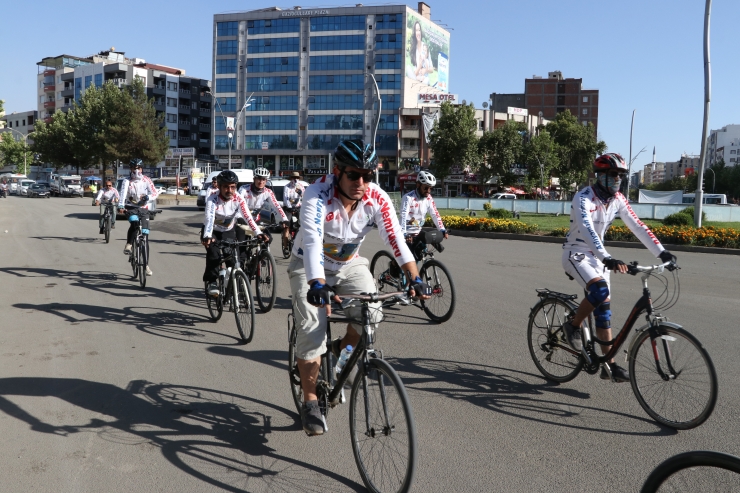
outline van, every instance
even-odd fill
[[[210,192],[210,189],[213,178],[218,176],[221,171],[220,170],[211,172],[206,179],[204,187],[199,191],[196,203],[197,207],[201,211],[205,209],[205,201]],[[254,173],[252,169],[231,169],[238,177],[238,182],[237,189],[246,184],[251,184],[253,181]]]
[[[501,199],[510,200],[516,200],[517,198],[516,194],[510,193],[497,193],[489,197],[493,200]]]
[[[27,179],[27,176],[24,174],[7,173],[0,175],[0,180],[5,179],[8,185],[8,193],[20,195],[19,191],[20,191],[19,185],[21,180]]]

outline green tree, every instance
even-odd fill
[[[56,168],[60,168],[67,165],[73,166],[77,169],[90,167],[94,162],[94,157],[88,150],[87,139],[75,129],[78,125],[75,120],[80,117],[71,111],[66,113],[57,111],[49,124],[41,120],[37,121],[34,126],[34,141],[32,147],[33,152],[39,156],[39,160]]]
[[[16,173],[23,173],[28,170],[25,167],[33,165],[34,157],[29,146],[22,140],[15,140],[14,132],[10,131],[0,134],[0,163],[4,166],[15,165]]]
[[[449,173],[452,166],[464,167],[477,164],[479,160],[478,139],[476,134],[477,124],[475,117],[474,104],[455,106],[448,102],[443,102],[440,108],[440,117],[433,127],[430,137],[430,147],[434,155],[432,169],[438,180],[444,179]]]
[[[553,170],[558,169],[560,161],[555,142],[551,135],[544,127],[540,127],[537,134],[530,137],[523,150],[522,162],[527,166],[529,185],[532,188],[536,188],[545,187],[549,185]]]
[[[553,171],[561,177],[561,185],[568,189],[573,182],[577,185],[586,182],[596,156],[605,152],[607,148],[605,142],[597,140],[594,126],[590,123],[583,125],[579,123],[576,117],[567,110],[557,114],[556,118],[546,125],[546,129],[555,142],[554,151],[559,161]]]
[[[478,142],[479,153],[483,162],[477,166],[476,170],[480,183],[486,183],[492,176],[503,176],[511,171],[512,167],[520,162],[524,148],[524,140],[527,132],[526,125],[522,122],[509,121],[490,132],[485,132]]]

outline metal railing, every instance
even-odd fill
[[[212,125],[208,124],[201,123],[199,124],[200,128],[206,129],[210,129]]]
[[[188,105],[181,105],[183,104],[179,105],[179,108],[185,110],[189,110],[192,108]]]
[[[179,92],[183,94],[191,94],[191,91],[188,89],[180,89]]]

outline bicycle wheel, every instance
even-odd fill
[[[221,317],[223,313],[223,298],[222,294],[217,297],[213,297],[208,294],[208,282],[205,282],[205,295],[210,316],[214,322],[218,321]],[[223,281],[220,276],[216,281],[219,288],[219,293],[221,293],[223,293]]]
[[[232,309],[234,312],[238,331],[244,343],[250,343],[254,335],[255,313],[252,295],[249,280],[243,272],[238,271],[233,274],[235,281],[235,288],[232,294]]]
[[[672,457],[663,462],[651,472],[639,493],[700,492],[727,493],[740,491],[740,458],[732,455],[710,451],[690,451]]]
[[[139,279],[140,285],[142,289],[146,287],[146,269],[148,265],[148,251],[146,237],[144,237],[138,242],[139,252],[138,259],[139,257]]]
[[[129,256],[129,260],[131,264],[133,273],[133,277],[135,280],[138,276],[139,270],[139,252],[138,245],[136,241],[134,241],[131,252]]]
[[[392,367],[386,361],[378,359],[370,359],[353,383],[350,401],[350,431],[352,439],[352,448],[361,477],[368,490],[374,492],[406,492],[410,489],[415,472],[417,449],[415,423],[406,391],[400,378]]]
[[[276,296],[277,281],[275,260],[269,251],[263,250],[258,256],[256,265],[255,286],[258,304],[262,312],[269,312],[273,307],[275,302]]]
[[[629,354],[629,368],[631,385],[636,398],[647,414],[663,425],[677,429],[689,429],[700,425],[711,415],[716,403],[718,390],[716,372],[710,357],[699,341],[685,329],[660,325],[658,329],[659,337],[652,341],[648,329],[637,335]],[[658,368],[666,377],[660,375]]]
[[[448,321],[451,317],[454,311],[455,305],[455,290],[454,283],[447,268],[440,262],[434,259],[423,262],[419,275],[423,281],[429,285],[432,289],[432,295],[430,299],[421,301],[424,311],[431,320],[437,323],[442,323]]]
[[[562,328],[563,323],[574,315],[574,308],[557,298],[545,298],[534,307],[530,315],[527,332],[530,355],[539,371],[549,380],[560,382],[567,382],[576,377],[583,367],[584,362],[579,354],[575,354],[568,344]]]
[[[105,244],[109,243],[110,239],[111,227],[111,219],[110,215],[109,215],[105,217],[104,222]]]
[[[291,314],[290,319],[288,362],[291,392],[297,412],[300,414],[304,398],[299,371],[297,365],[296,347],[297,331],[295,327],[295,322]],[[329,380],[329,376],[327,363],[327,359],[324,355],[320,361],[319,373],[317,383],[317,393],[321,394],[320,405],[321,411],[325,417],[328,413],[328,408],[326,400],[325,392],[318,392],[318,388],[326,388],[326,384]]]
[[[381,293],[386,292],[390,292],[403,290],[399,278],[391,275],[391,267],[395,261],[391,254],[386,251],[381,250],[374,255],[371,261],[370,270],[376,285],[377,290]],[[398,274],[401,275],[399,267]]]

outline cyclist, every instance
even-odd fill
[[[288,237],[288,218],[277,200],[272,190],[266,187],[267,180],[269,179],[270,173],[266,168],[260,167],[254,170],[254,176],[253,183],[244,185],[238,191],[239,195],[246,201],[248,209],[254,213],[262,209],[266,201],[270,201],[281,217],[281,225],[284,242]]]
[[[154,185],[150,178],[144,175],[142,171],[143,167],[141,159],[133,158],[129,164],[131,177],[123,179],[119,195],[119,210],[129,218],[130,226],[127,235],[127,241],[124,250],[124,255],[130,255],[140,221],[142,229],[148,233],[149,229],[149,201],[157,198],[158,194]],[[145,270],[147,276],[153,275],[148,264]]]
[[[208,190],[208,195],[218,194],[219,190],[217,182],[217,176],[213,176],[211,186]]]
[[[238,216],[246,222],[256,235],[264,240],[265,236],[255,222],[242,196],[237,193],[238,176],[231,170],[223,170],[217,177],[218,194],[210,194],[206,200],[204,224],[201,236],[201,242],[207,251],[205,272],[202,280],[209,283],[207,290],[209,295],[215,297],[219,296],[219,289],[215,282],[217,278],[220,265],[220,248],[213,244],[214,240],[231,239],[236,239],[235,225]]]
[[[428,214],[431,217],[436,227],[443,235],[446,240],[448,235],[437,209],[434,200],[431,195],[431,191],[436,183],[436,179],[430,172],[420,171],[417,176],[416,189],[404,195],[402,199],[400,221],[402,230],[407,242],[411,245],[411,249],[417,260],[421,260],[421,253],[426,245],[423,236],[419,234]]]
[[[4,178],[0,184],[0,194],[4,195],[3,196],[3,197],[7,197],[8,193],[8,184],[6,180]]]
[[[300,174],[294,171],[288,177],[289,183],[285,185],[283,192],[283,204],[288,222],[289,228],[293,227],[293,220],[292,218],[294,214],[299,214],[298,210],[301,206],[301,201],[306,188],[299,182]],[[290,233],[290,229],[289,229],[283,240],[284,248],[288,248],[286,246]]]
[[[296,341],[297,363],[304,395],[304,402],[301,414],[304,431],[309,435],[321,435],[324,431],[324,421],[318,406],[316,387],[321,355],[326,351],[326,327],[319,323],[319,307],[324,307],[330,313],[330,298],[337,300],[335,295],[376,292],[376,287],[368,266],[368,260],[359,256],[358,251],[365,237],[376,225],[381,236],[409,277],[415,295],[427,300],[432,292],[419,276],[414,258],[405,242],[400,241],[402,235],[391,200],[383,189],[370,181],[379,162],[372,146],[357,139],[341,141],[334,153],[334,165],[333,175],[324,176],[307,188],[301,212],[301,228],[297,234],[288,271],[293,299],[293,311],[299,328]],[[337,355],[349,344],[356,346],[363,326],[353,323],[348,325],[345,337],[331,342],[332,351]],[[380,303],[372,303],[372,324],[380,321]],[[349,308],[344,311],[349,318],[358,319],[361,313],[359,308]]]
[[[575,195],[572,202],[570,220],[571,225],[563,247],[562,264],[567,276],[575,279],[588,294],[581,303],[573,319],[562,326],[568,342],[577,352],[582,349],[581,333],[579,328],[592,311],[595,316],[596,333],[599,340],[612,341],[610,299],[610,272],[627,273],[627,265],[622,261],[611,257],[604,247],[603,238],[606,231],[618,215],[646,248],[663,262],[675,261],[676,257],[666,250],[645,224],[639,220],[620,191],[621,181],[627,177],[628,168],[622,157],[615,153],[608,153],[596,158],[593,168],[596,178],[594,185],[584,188]],[[617,382],[629,381],[629,373],[612,359],[609,363],[612,378]],[[600,378],[610,379],[606,369],[602,368]],[[602,346],[602,351],[605,355],[611,346]]]
[[[100,225],[100,234],[104,234],[103,218],[107,204],[114,204],[118,202],[120,197],[118,191],[114,188],[112,183],[110,180],[106,180],[105,188],[101,188],[98,192],[94,200],[94,204],[100,206],[100,217],[99,221]],[[111,225],[111,229],[115,229],[115,223],[116,215],[114,210],[112,214]]]

